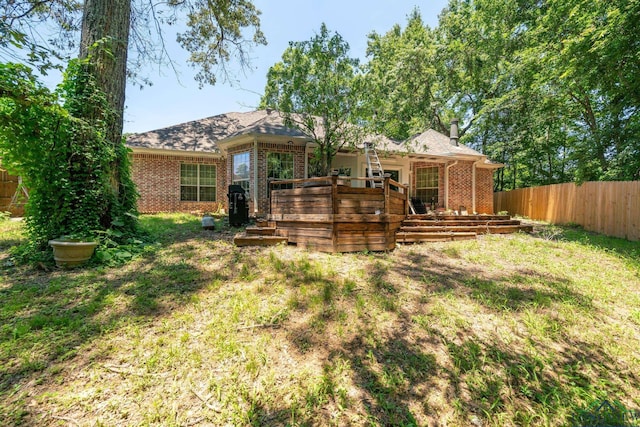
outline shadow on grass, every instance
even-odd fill
[[[598,314],[590,298],[575,290],[569,279],[542,272],[519,270],[486,278],[476,268],[442,262],[437,255],[410,255],[387,262],[385,254],[371,256],[373,260],[367,270],[367,287],[345,290],[348,279],[334,274],[322,275],[320,266],[292,263],[290,287],[316,283],[317,287],[303,295],[290,317],[296,316],[295,328],[287,326],[288,339],[300,353],[321,354],[325,373],[346,362],[349,367],[349,382],[358,390],[354,393],[363,408],[363,422],[375,425],[416,425],[438,422],[439,408],[428,401],[435,390],[454,410],[457,421],[466,424],[489,420],[489,424],[546,425],[570,419],[573,413],[589,399],[607,395],[630,399],[629,390],[640,390],[640,378],[634,373],[620,374],[621,368],[605,349],[564,333],[561,324],[555,340],[529,334],[523,324],[513,330],[515,343],[491,333],[479,333],[471,326],[457,326],[453,336],[444,334],[427,317],[424,325],[415,322],[415,315],[427,305],[430,295],[468,296],[488,313],[505,314],[513,313],[515,322],[522,323],[521,313],[531,308],[532,317],[542,312],[540,320],[560,306],[572,307],[589,319],[597,318]],[[253,414],[255,426],[267,421],[290,422],[292,413],[301,425],[314,425],[330,412],[327,408],[353,408],[357,403],[345,397],[339,382],[329,377],[322,381],[322,393],[314,392],[305,397],[306,409],[295,407],[261,407]],[[356,334],[339,338],[335,334],[340,310],[330,308],[345,303],[356,312],[363,298],[377,310],[395,315],[392,327],[377,328],[378,317],[370,317],[366,307],[360,315],[363,325]],[[405,306],[406,296],[390,275],[404,277],[422,292],[418,312]],[[312,301],[328,288],[332,291],[324,294],[322,310]],[[319,272],[311,280],[303,273],[304,269]],[[335,322],[333,326],[316,327],[320,317],[323,322]]]
[[[640,242],[636,241],[630,241],[625,239],[614,237],[609,237],[602,234],[587,231],[579,227],[559,226],[562,231],[562,239],[569,242],[575,242],[590,247],[596,248],[610,254],[613,254],[635,266],[640,269]]]
[[[425,255],[410,254],[405,258],[395,263],[394,270],[399,274],[406,274],[414,280],[419,281],[425,284],[424,292],[439,294],[452,293],[458,295],[466,295],[481,304],[493,309],[509,311],[517,311],[533,307],[549,307],[555,304],[568,304],[587,310],[593,310],[592,300],[587,296],[571,289],[570,282],[565,278],[530,270],[520,270],[506,275],[500,274],[485,279],[479,269],[461,265],[457,266],[443,262],[433,255]]]
[[[215,281],[227,279],[230,272],[225,266],[232,261],[232,250],[215,255],[219,259],[229,259],[218,269],[205,269],[191,261],[190,240],[217,238],[213,233],[202,230],[198,220],[185,216],[177,219],[152,217],[142,223],[152,236],[166,243],[155,251],[144,255],[133,267],[101,268],[65,271],[59,270],[47,273],[26,267],[17,267],[0,270],[0,395],[14,394],[24,386],[46,376],[47,370],[76,356],[87,344],[124,324],[148,322],[190,301],[192,296]],[[18,399],[10,409],[0,407],[0,416],[19,423],[26,413],[26,403]],[[168,242],[176,246],[167,250]]]

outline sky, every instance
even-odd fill
[[[419,10],[425,23],[433,28],[437,25],[439,12],[447,5],[447,0],[428,0],[420,2],[412,0],[254,0],[254,4],[261,12],[261,28],[267,39],[268,45],[255,47],[251,51],[252,69],[246,73],[237,73],[234,85],[220,81],[214,86],[200,88],[192,76],[197,72],[185,62],[188,56],[175,42],[168,47],[173,60],[178,64],[179,78],[170,68],[142,70],[153,83],[152,87],[127,86],[124,131],[128,133],[143,132],[223,113],[250,111],[256,109],[266,84],[266,76],[270,67],[279,61],[290,41],[306,41],[319,31],[321,24],[325,22],[330,32],[337,32],[350,44],[350,56],[366,60],[367,35],[374,31],[382,35],[392,28],[394,24],[406,25],[407,17],[416,6]],[[165,39],[174,40],[176,35],[167,33]],[[238,70],[237,65],[231,64],[232,69]]]

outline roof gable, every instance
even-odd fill
[[[453,157],[460,156],[468,156],[485,157],[481,153],[462,144],[455,145],[451,144],[449,137],[432,129],[430,129],[422,133],[413,136],[408,139],[406,144],[406,148],[409,153],[434,155],[435,156],[449,156]]]
[[[127,139],[127,145],[132,148],[144,148],[170,150],[213,153],[220,153],[218,142],[250,129],[260,130],[277,135],[281,133],[288,136],[290,131],[282,123],[278,124],[274,119],[267,120],[268,116],[275,116],[264,110],[248,112],[235,112],[218,115],[188,122],[156,130],[129,135]]]

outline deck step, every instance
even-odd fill
[[[411,214],[407,216],[407,220],[429,220],[433,221],[454,220],[459,220],[463,221],[468,220],[486,221],[495,220],[509,220],[512,218],[508,215],[445,215],[423,214]]]
[[[521,221],[515,220],[431,220],[413,219],[409,219],[402,222],[407,226],[476,226],[499,225],[519,225]]]
[[[269,246],[276,245],[280,243],[287,243],[288,239],[285,237],[277,236],[253,235],[249,235],[245,233],[238,233],[234,238],[234,244],[237,246]]]
[[[434,242],[446,241],[469,240],[476,239],[477,234],[474,232],[409,232],[401,231],[396,234],[396,241],[400,243]]]
[[[276,227],[262,226],[247,226],[245,230],[247,235],[275,236],[276,232]]]
[[[257,219],[255,222],[256,226],[259,227],[276,227],[276,222],[265,219]]]
[[[423,232],[427,233],[432,232],[473,232],[479,234],[498,234],[515,233],[519,231],[528,232],[532,232],[532,226],[517,224],[512,224],[510,225],[468,225],[470,226],[456,225],[452,226],[446,225],[419,226],[407,225],[403,225],[399,230],[403,232],[412,232],[414,233]]]

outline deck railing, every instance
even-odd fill
[[[408,215],[408,187],[388,177],[347,177],[334,175],[327,177],[319,177],[303,179],[275,180],[269,182],[270,198],[270,214],[281,214],[286,213],[291,215],[318,214],[347,215],[347,214],[374,215]],[[367,187],[368,183],[382,182],[382,187],[377,186]]]

